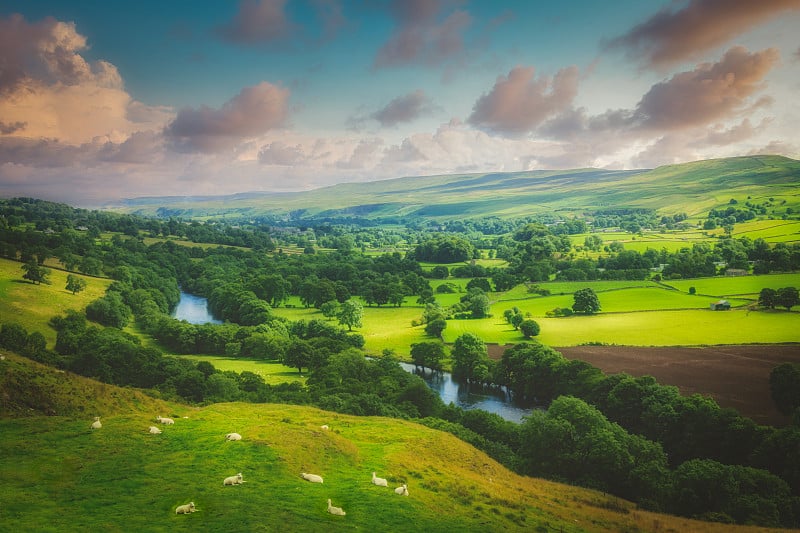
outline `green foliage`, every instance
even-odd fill
[[[538,323],[532,319],[525,319],[519,324],[519,328],[523,335],[527,340],[540,334],[540,327]]]
[[[342,304],[338,316],[339,324],[347,326],[350,331],[354,327],[362,327],[363,309],[362,305],[358,301],[352,300],[348,300]]]
[[[51,273],[51,270],[42,266],[35,260],[31,260],[20,267],[24,270],[23,279],[29,280],[34,284],[50,284],[49,277]]]
[[[788,310],[791,310],[791,307],[798,305],[800,302],[800,294],[797,288],[793,287],[784,287],[778,289],[776,293],[775,302],[776,305],[784,307]]]
[[[446,320],[442,317],[437,317],[427,323],[425,327],[425,333],[430,336],[434,337],[441,338],[443,332],[447,326]]]
[[[413,257],[419,261],[428,261],[438,263],[454,263],[466,261],[473,258],[476,252],[474,246],[466,240],[460,237],[452,235],[441,235],[431,238],[420,244],[413,250]]]
[[[787,362],[777,366],[770,372],[770,388],[771,396],[776,407],[780,412],[786,415],[790,415],[800,407],[800,364]]]
[[[86,315],[88,319],[92,320],[104,325],[118,328],[122,328],[126,326],[131,316],[131,310],[124,302],[121,295],[117,292],[107,292],[105,296],[94,301],[87,305],[86,310]]]
[[[410,355],[413,363],[417,366],[434,370],[441,370],[442,366],[442,362],[445,356],[445,350],[444,346],[441,342],[429,341],[417,343],[411,345]]]
[[[67,278],[65,289],[69,291],[74,295],[82,291],[86,288],[87,284],[86,280],[84,278],[70,274],[66,276]]]
[[[455,340],[451,353],[453,364],[453,374],[462,377],[468,381],[487,382],[492,371],[493,362],[489,359],[487,349],[485,344],[477,335],[470,333],[464,333]]]
[[[601,307],[599,300],[596,294],[592,289],[587,287],[579,290],[574,293],[574,303],[572,307],[573,311],[575,312],[589,315],[594,314],[600,311]]]

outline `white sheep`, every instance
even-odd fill
[[[159,422],[166,425],[172,425],[174,424],[174,420],[170,418],[160,417],[162,416],[157,416],[156,419]]]
[[[407,487],[407,484],[404,483],[403,485],[398,487],[394,489],[394,492],[399,495],[407,496],[409,495]]]
[[[323,430],[329,430],[329,426],[326,424],[324,425],[322,425],[321,428]]]
[[[242,473],[238,473],[237,475],[228,477],[224,479],[223,485],[225,486],[230,485],[237,485],[243,483],[244,483]]]
[[[238,441],[242,439],[242,436],[238,433],[233,432],[235,433],[230,433],[225,436],[226,440],[231,441]]]
[[[187,514],[195,512],[195,506],[194,502],[190,502],[190,503],[178,506],[176,509],[176,514]]]
[[[375,472],[373,472],[372,475],[372,483],[378,486],[382,486],[387,487],[388,483],[386,479],[377,477]]]
[[[94,429],[99,429],[103,426],[102,425],[100,421],[100,417],[96,417],[95,416],[94,421],[91,425],[91,428]]]
[[[301,477],[306,480],[313,483],[323,483],[323,478],[320,476],[315,474],[301,473]]]
[[[331,505],[331,499],[327,499],[327,510],[329,513],[334,515],[345,516],[345,512],[342,508],[338,507],[335,507]]]
[[[163,432],[159,428],[154,426],[150,426],[149,429],[149,433],[152,434],[160,434]]]

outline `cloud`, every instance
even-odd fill
[[[384,127],[391,127],[401,123],[413,121],[426,113],[430,113],[436,108],[422,90],[417,90],[413,92],[396,98],[384,107],[369,116],[377,121]]]
[[[288,117],[288,101],[290,93],[288,89],[266,82],[262,82],[256,86],[243,88],[239,94],[227,102],[219,110],[206,107],[181,109],[174,121],[165,128],[165,135],[177,143],[177,147],[194,151],[214,151],[229,148],[246,139],[263,134],[270,130],[284,126]]]
[[[690,0],[683,8],[673,11],[669,8],[663,9],[644,22],[609,43],[609,47],[626,49],[629,55],[652,67],[661,68],[686,60],[697,59],[701,54],[724,44],[734,37],[788,10],[800,10],[800,0]]]
[[[288,19],[285,12],[286,0],[242,0],[239,5],[239,10],[231,21],[217,28],[217,34],[223,39],[234,44],[253,45],[276,42],[288,37],[293,30],[293,26]]]
[[[306,157],[302,148],[300,145],[290,146],[283,142],[279,141],[275,141],[261,148],[258,155],[259,161],[264,164],[287,166],[294,165],[305,161]]]
[[[152,108],[131,98],[116,67],[105,60],[88,61],[81,55],[87,48],[86,38],[78,33],[74,23],[47,18],[35,23],[29,23],[19,15],[0,20],[0,122],[3,126],[0,131],[3,135],[35,139],[44,138],[75,145],[91,142],[97,137],[120,142],[136,131],[149,128],[161,128],[172,115],[170,108]]]
[[[742,47],[737,46],[730,49],[718,63],[698,65],[694,70],[677,74],[668,80],[654,85],[637,105],[637,113],[644,127],[672,129],[697,126],[732,117],[743,109],[750,96],[764,87],[762,80],[779,58],[778,50],[772,48],[759,52],[750,53]]]
[[[578,79],[578,69],[572,65],[559,71],[552,78],[545,76],[534,79],[534,67],[516,67],[510,71],[507,77],[499,77],[490,92],[481,96],[474,105],[472,113],[468,119],[470,124],[506,135],[523,135],[530,132],[539,126],[546,120],[565,110],[569,109],[577,93]]]
[[[468,12],[461,10],[455,10],[440,21],[439,15],[449,2],[442,0],[391,0],[390,11],[398,26],[385,44],[378,50],[373,66],[379,68],[418,63],[430,65],[439,65],[462,53],[464,47],[463,34],[473,21]]]

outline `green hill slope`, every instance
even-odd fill
[[[724,204],[733,196],[743,200],[749,196],[758,201],[772,198],[789,206],[800,206],[800,161],[778,156],[749,156],[695,162],[661,167],[653,170],[620,171],[597,169],[585,169],[411,177],[363,183],[347,183],[305,192],[287,194],[253,193],[216,197],[141,198],[128,201],[118,208],[126,212],[149,215],[200,217],[228,215],[251,216],[297,213],[322,217],[429,217],[442,219],[486,216],[515,217],[550,211],[570,213],[607,208],[650,208],[669,214],[685,212],[691,216],[705,214],[710,208]]]
[[[216,404],[201,408],[166,404],[135,391],[104,385],[56,371],[11,354],[4,354],[0,369],[3,395],[0,448],[0,522],[3,530],[72,531],[332,531],[359,530],[449,532],[454,531],[755,531],[759,529],[698,522],[636,510],[632,504],[597,492],[515,475],[482,453],[450,435],[411,422],[385,418],[344,416],[308,407],[280,405]],[[172,415],[176,421],[158,436],[147,433],[156,414]],[[48,405],[57,416],[41,416],[42,409],[30,412],[19,407],[32,400]],[[175,506],[193,501],[199,511],[189,515],[175,515]],[[311,484],[298,477],[303,470],[324,476],[324,484]],[[346,510],[344,518],[326,513],[327,498]],[[245,484],[223,487],[223,478],[242,472]],[[389,479],[389,489],[370,484],[371,471]],[[410,497],[397,496],[391,488],[407,482]],[[227,442],[223,436],[233,430],[243,435],[241,442]],[[95,413],[102,417],[103,428],[93,431],[89,426]]]

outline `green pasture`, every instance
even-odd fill
[[[65,289],[68,272],[52,268],[49,277],[51,284],[41,284],[35,285],[23,279],[22,263],[6,259],[0,259],[0,322],[18,322],[30,333],[36,331],[44,335],[50,347],[54,344],[56,332],[46,324],[54,316],[61,315],[69,309],[81,311],[90,302],[104,295],[111,280],[73,274],[86,280],[86,289],[74,295]]]
[[[597,492],[514,474],[478,450],[450,435],[407,420],[343,415],[303,406],[272,404],[221,403],[199,408],[144,398],[141,393],[94,382],[41,367],[29,372],[22,367],[31,363],[16,357],[0,362],[0,369],[22,375],[46,377],[52,385],[41,392],[53,395],[55,411],[61,412],[62,403],[80,394],[91,409],[85,413],[0,419],[0,483],[0,529],[7,531],[145,531],[149,532],[218,531],[421,531],[432,532],[641,530],[642,525],[654,523],[674,531],[724,531],[719,525],[637,511],[626,501]],[[157,436],[147,432],[157,414],[176,420]],[[308,483],[299,476],[302,471],[323,476],[323,484]],[[244,484],[224,487],[223,479],[241,472]],[[176,515],[177,505],[195,502],[196,513]],[[389,487],[377,487],[370,482],[372,471],[389,480]],[[347,513],[337,517],[326,512],[327,499]],[[57,391],[69,381],[80,381],[69,396]],[[407,482],[409,497],[397,496],[392,489]],[[102,429],[89,429],[93,416],[101,416]],[[240,432],[242,441],[225,441],[226,433]]]
[[[204,361],[213,365],[217,370],[224,371],[232,371],[238,373],[245,371],[253,372],[263,378],[265,382],[270,385],[295,382],[305,383],[305,375],[300,375],[296,368],[286,366],[278,362],[258,359],[238,358],[210,355],[181,355],[180,357],[199,362]]]
[[[800,342],[800,313],[779,311],[766,312],[741,310],[715,311],[704,309],[618,313],[602,313],[591,316],[577,316],[557,318],[534,318],[541,325],[541,333],[536,339],[543,343],[554,346],[572,346],[594,343],[640,346],[684,346],[730,344],[764,344]],[[501,315],[492,318],[477,320],[450,320],[444,332],[444,342],[452,343],[460,335],[466,332],[473,332],[486,342],[503,344],[523,341],[522,335],[507,325]]]
[[[751,297],[757,297],[762,288],[771,288],[775,289],[792,286],[800,288],[800,273],[789,273],[787,274],[772,274],[752,276],[702,278],[682,280],[669,280],[662,282],[666,285],[688,293],[690,287],[695,287],[698,294],[722,297],[737,295],[745,295]]]

